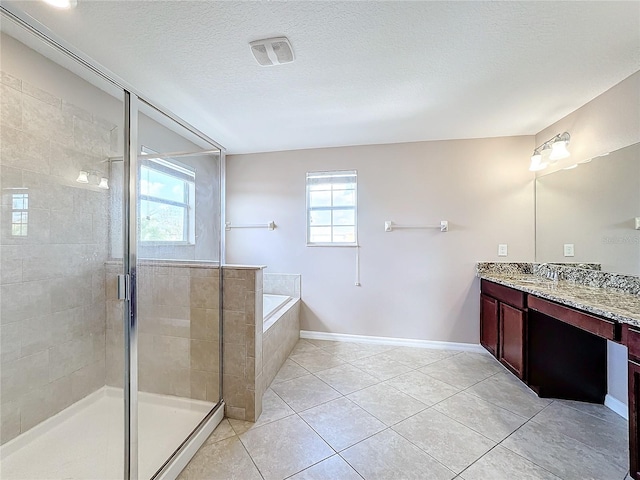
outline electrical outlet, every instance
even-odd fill
[[[574,257],[574,244],[564,244],[564,257]]]
[[[498,256],[506,257],[508,254],[508,245],[506,244],[499,244],[498,247]]]

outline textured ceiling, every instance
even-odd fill
[[[7,3],[19,7],[145,94],[148,98],[165,106],[225,146],[229,153],[239,153],[333,146],[535,134],[640,69],[640,2],[381,2],[331,2],[97,1],[78,0],[77,9],[61,12],[36,1]],[[296,54],[296,62],[276,67],[259,67],[251,55],[248,43],[261,37],[288,36]]]

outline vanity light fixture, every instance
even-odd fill
[[[89,183],[89,179],[88,177],[89,175],[87,171],[81,170],[76,180],[76,182],[85,184]]]
[[[81,170],[76,180],[76,182],[83,184],[92,184],[97,185],[97,187],[105,190],[109,190],[108,178],[103,176],[102,172],[96,171]]]
[[[567,131],[556,135],[539,146],[534,149],[534,152],[531,158],[530,171],[540,171],[547,167],[549,163],[554,163],[561,159],[568,157],[570,153],[567,149],[570,139],[570,135]]]
[[[76,7],[77,5],[77,0],[42,0],[46,3],[58,9],[71,9]]]

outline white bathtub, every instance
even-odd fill
[[[265,322],[277,312],[280,307],[281,307],[291,299],[291,297],[285,295],[263,294],[263,322]]]

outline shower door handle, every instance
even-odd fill
[[[127,274],[117,274],[118,280],[118,290],[117,294],[119,300],[130,300],[130,276]]]

